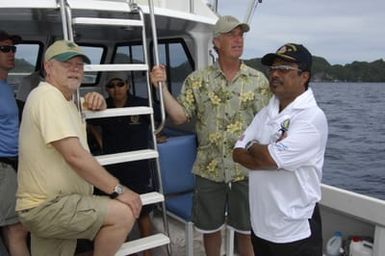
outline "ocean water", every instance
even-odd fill
[[[312,83],[311,86],[319,105],[324,111],[328,119],[329,129],[329,134],[324,166],[323,173],[323,183],[385,200],[385,83]]]

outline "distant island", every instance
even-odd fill
[[[381,59],[371,62],[355,61],[350,64],[342,65],[331,65],[325,58],[313,56],[312,79],[313,82],[385,82],[385,63],[383,59]],[[182,64],[173,68],[170,73],[174,81],[183,81],[187,74],[191,72],[190,65],[183,63]],[[23,59],[16,59],[16,68],[12,71],[17,72],[34,72],[35,66]],[[252,58],[254,59],[243,60],[246,64],[256,69],[266,73],[267,68],[260,63],[260,58]]]
[[[313,56],[312,79],[313,82],[385,82],[385,63],[383,59],[381,59],[371,62],[355,61],[350,64],[342,65],[332,65],[325,59],[321,57]],[[260,58],[254,58],[252,59],[244,60],[246,64],[261,71],[266,72],[266,67],[260,63]]]

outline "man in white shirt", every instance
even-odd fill
[[[252,231],[252,241],[255,255],[272,256],[322,256],[322,234],[318,203],[321,197],[321,177],[328,132],[327,120],[323,112],[318,106],[314,97],[312,90],[308,87],[311,75],[312,56],[304,46],[297,44],[286,44],[278,49],[276,53],[267,54],[261,59],[262,64],[269,66],[269,75],[270,89],[274,95],[267,106],[257,113],[250,125],[236,143],[233,153],[233,160],[250,169],[249,178],[249,193]]]

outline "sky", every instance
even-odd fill
[[[282,45],[288,42],[303,44],[313,55],[323,57],[331,64],[346,64],[356,61],[366,61],[370,62],[380,59],[385,59],[385,0],[267,0],[263,0],[257,7],[250,24],[250,30],[245,36],[245,49],[242,58],[248,59],[262,56],[266,53],[275,51]],[[218,11],[221,15],[232,15],[243,21],[245,17],[246,9],[249,5],[250,0],[219,0]]]

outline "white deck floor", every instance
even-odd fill
[[[168,221],[170,233],[171,244],[172,256],[181,256],[186,255],[185,240],[184,224],[172,218],[168,217]],[[202,239],[202,235],[195,231],[194,234],[194,256],[205,256]],[[153,223],[156,229],[162,231],[163,229],[163,222],[160,214],[154,214]],[[154,251],[153,255],[167,255],[166,248],[162,248]]]
[[[185,241],[185,237],[184,224],[168,216],[168,221],[170,233],[171,244],[172,256],[182,256],[186,255]],[[198,232],[194,230],[194,256],[205,256],[202,238],[202,235]],[[163,231],[163,222],[160,213],[156,211],[153,217],[153,223],[155,230]],[[164,247],[153,249],[152,252],[153,256],[167,256],[166,246],[162,246]],[[222,255],[225,255],[224,250],[225,246],[224,242],[225,240],[223,235],[222,251]],[[138,235],[136,233],[134,229],[131,236],[133,238]],[[137,255],[141,256],[141,254]]]

